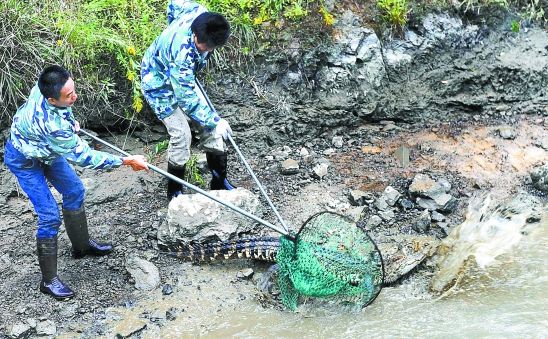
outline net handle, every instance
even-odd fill
[[[151,164],[147,164],[148,168],[186,187],[211,199],[242,215],[252,219],[257,222],[272,229],[273,230],[292,239],[294,239],[289,233],[289,232],[258,217],[229,203],[224,201],[193,185]],[[79,132],[83,133],[94,140],[99,142],[122,154],[126,156],[131,156],[130,154],[80,128]]]

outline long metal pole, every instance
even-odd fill
[[[247,169],[249,173],[256,183],[260,191],[284,228],[288,233],[289,228],[270,199],[256,176],[238,147],[231,136],[232,135],[228,135],[228,140],[229,140]],[[209,106],[213,111],[216,111],[213,105],[202,86],[200,82],[196,78],[196,83],[202,94]]]
[[[147,164],[150,169],[168,178],[181,184],[186,187],[203,195],[225,206],[230,209],[256,221],[257,222],[272,229],[277,232],[283,235],[293,237],[289,235],[288,231],[280,228],[240,208],[222,200],[191,184],[151,164]],[[82,129],[80,129],[80,132],[101,143],[126,156],[130,156],[130,154],[107,142],[97,137]]]

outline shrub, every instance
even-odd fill
[[[377,5],[383,13],[383,17],[387,22],[395,27],[400,28],[404,26],[407,22],[408,6],[407,0],[378,0]]]

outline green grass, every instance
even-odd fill
[[[383,19],[391,25],[397,28],[401,28],[405,25],[407,21],[408,9],[408,5],[407,0],[378,0],[377,5],[383,13]]]

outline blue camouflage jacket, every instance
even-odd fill
[[[50,105],[42,95],[37,85],[32,90],[26,103],[21,106],[15,115],[11,126],[10,137],[12,145],[27,158],[34,158],[48,164],[60,156],[64,157],[70,162],[86,168],[103,169],[118,167],[122,164],[122,158],[103,152],[92,150],[74,131],[75,120],[71,108],[60,108]]]
[[[178,106],[191,118],[202,126],[212,129],[216,126],[220,118],[217,113],[210,109],[205,100],[197,91],[195,74],[207,64],[207,52],[201,54],[195,45],[191,26],[194,19],[199,15],[207,11],[206,8],[192,1],[184,0],[170,0],[168,5],[167,14],[168,26],[146,51],[141,66],[141,72],[142,90],[145,98],[161,121],[171,115]]]

